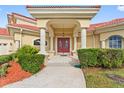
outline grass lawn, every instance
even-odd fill
[[[114,74],[119,75],[123,77],[124,77],[124,66],[123,68],[115,69],[110,69],[112,70],[108,69],[94,68],[87,68],[83,69],[83,71],[85,75],[86,82],[87,88],[123,88],[124,87],[124,83],[122,84],[117,83],[117,82],[107,77],[106,74]]]

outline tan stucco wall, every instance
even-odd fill
[[[33,35],[29,34],[31,35],[27,34],[24,34],[23,32],[22,37],[21,39],[20,36],[21,38],[20,34],[21,35],[20,33],[15,33],[14,36],[14,40],[18,40],[21,41],[21,46],[25,45],[29,45],[33,46],[33,42],[35,39],[39,39],[39,36]],[[16,44],[14,43],[15,51],[16,49]],[[37,46],[38,48],[40,47],[38,46]]]
[[[86,39],[87,39],[86,42],[86,47],[88,48],[92,48],[93,47],[92,43],[92,39],[93,39],[91,35],[88,35]]]
[[[108,39],[110,36],[115,35],[119,35],[123,37],[124,37],[124,30],[119,30],[115,31],[111,31],[109,32],[110,31],[106,32],[100,34],[100,39],[101,41],[104,40]]]
[[[121,27],[115,27],[113,31],[109,31],[113,29],[114,28],[111,28],[103,29],[101,32],[100,28],[97,32],[99,33],[95,33],[95,32],[94,30],[94,36],[92,36],[93,33],[91,32],[87,32],[87,36],[86,39],[87,39],[86,43],[86,47],[89,48],[100,48],[101,46],[101,41],[105,40],[105,48],[108,48],[109,44],[108,46],[109,41],[108,43],[108,38],[113,35],[119,35],[123,37],[124,39],[124,30],[118,30],[116,29]],[[71,51],[75,50],[74,49],[74,38],[73,31],[74,33],[74,28],[54,28],[56,27],[54,24],[53,28],[51,25],[51,27],[53,31],[54,35],[53,48],[55,52],[57,48],[56,46],[57,42],[56,44],[57,37],[63,37],[63,33],[64,33],[64,37],[70,37],[71,46],[69,47],[71,47]],[[52,20],[49,19],[38,19],[37,24],[38,27],[43,27],[47,28],[46,37],[47,44],[46,49],[47,52],[51,51],[50,50],[50,44],[51,46],[49,31],[51,29],[48,29],[49,25],[48,27],[48,22]],[[22,46],[26,44],[31,45],[33,45],[33,40],[38,39],[40,38],[40,34],[39,36],[35,34],[30,35],[28,34],[23,34],[22,37]],[[90,20],[88,19],[77,19],[78,23],[79,21],[80,27],[88,27],[90,23]],[[81,48],[81,37],[80,30],[77,37],[77,49]],[[14,40],[20,40],[20,33],[17,33],[17,28],[16,30],[12,30],[16,32],[14,35]],[[18,20],[18,24],[19,23],[31,24],[29,22],[27,23],[21,20]],[[123,39],[123,43],[124,45],[124,41]]]
[[[96,48],[100,48],[100,36],[101,35],[98,34],[94,35],[95,41],[94,47]]]
[[[120,37],[124,38],[124,30],[119,30],[115,31],[110,31],[102,33],[100,33],[100,41],[105,40],[106,44],[105,45],[106,48],[109,48],[109,41],[108,40],[110,36],[117,35],[122,36]]]
[[[80,49],[81,47],[81,38],[79,37],[77,37],[77,49]]]
[[[16,24],[23,24],[35,26],[38,25],[36,23],[32,22],[24,21],[26,20],[17,19],[16,22]]]
[[[40,27],[46,27],[47,26],[47,22],[50,20],[47,19],[38,19],[37,22],[37,26]]]
[[[29,44],[27,45],[33,45],[33,41],[37,39],[39,39],[39,37],[37,36],[30,35],[26,34],[22,34],[22,46],[25,45]]]
[[[90,20],[88,19],[81,19],[77,21],[79,22],[81,27],[89,27],[90,23]]]

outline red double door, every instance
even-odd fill
[[[70,38],[58,38],[58,42],[57,40],[58,44],[57,47],[58,45],[58,52],[62,53],[66,53],[70,52]]]

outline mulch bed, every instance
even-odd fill
[[[20,65],[16,62],[12,61],[13,62],[9,62],[10,67],[8,69],[7,73],[5,77],[0,78],[0,87],[2,87],[8,84],[13,83],[17,81],[18,81],[22,80],[31,76],[32,74],[23,70],[22,69]],[[41,70],[46,66],[42,65],[41,65]]]
[[[0,80],[0,87],[4,87],[3,86],[17,81],[22,80],[25,78],[30,77],[32,74],[21,69],[20,65],[16,62],[11,62],[9,63],[10,67],[8,69],[7,73],[5,77],[1,77]]]

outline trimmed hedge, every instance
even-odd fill
[[[89,49],[81,49],[77,50],[78,54],[78,55],[80,62],[82,68],[87,67],[99,67],[110,68],[114,68],[121,67],[124,61],[124,50],[122,49],[103,49],[95,48],[91,48]]]
[[[18,57],[19,61],[20,66],[21,64],[22,69],[29,72],[33,74],[37,73],[41,68],[41,64],[43,64],[44,60],[44,55],[38,54],[33,55],[27,54],[23,54],[25,55],[21,55]]]
[[[97,65],[97,58],[99,51],[99,49],[79,49],[78,51],[78,55],[81,65],[81,67],[90,67],[88,66],[92,67]]]
[[[29,45],[26,45],[24,46],[17,51],[17,55],[18,61],[21,66],[23,70],[27,71],[33,74],[37,73],[41,68],[41,64],[43,64],[45,56],[40,54],[36,54],[38,53],[38,49],[34,47]]]
[[[4,56],[0,56],[0,65],[8,62],[12,60],[12,57],[9,55],[2,55]]]
[[[18,49],[17,54],[17,56],[24,54],[28,54],[32,55],[38,53],[39,52],[38,49],[32,46],[28,45],[24,45],[22,48]]]

